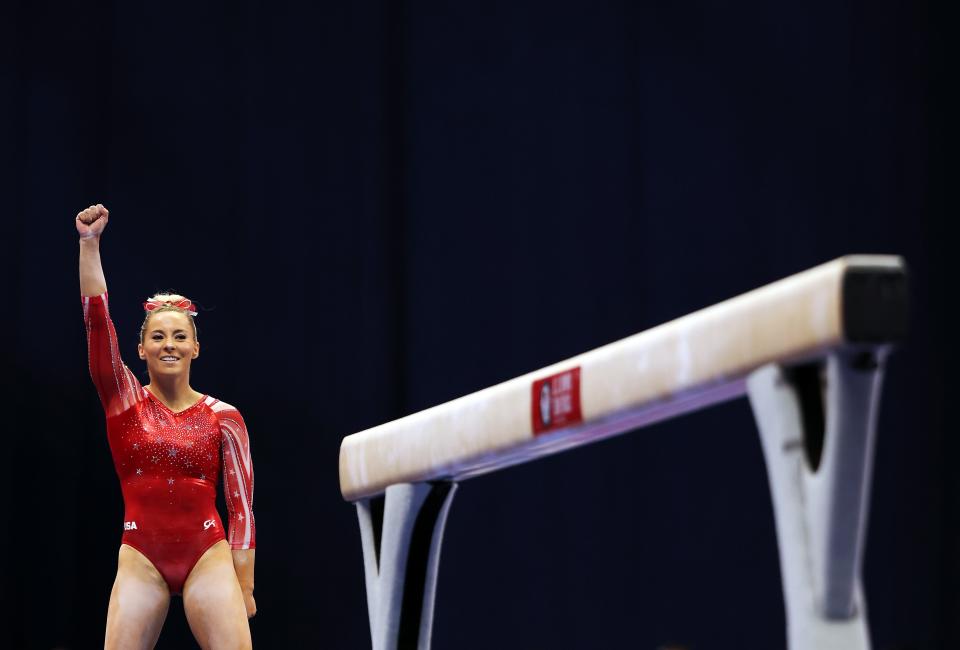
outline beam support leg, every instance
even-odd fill
[[[399,484],[388,487],[384,496],[357,502],[363,550],[369,618],[373,650],[390,650],[407,649],[430,650],[433,612],[441,543],[446,520],[457,484],[450,482],[433,483]]]
[[[759,428],[773,501],[786,613],[788,645],[789,650],[870,650],[866,607],[860,578],[866,529],[875,432],[885,349],[834,352],[822,363],[792,368],[770,365],[755,371],[747,380],[748,395]]]

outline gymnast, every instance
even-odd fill
[[[147,300],[138,349],[140,359],[145,361],[150,382],[143,387],[121,360],[116,332],[110,316],[106,283],[100,260],[99,243],[110,213],[99,203],[78,213],[75,224],[80,237],[79,276],[88,345],[90,373],[105,411],[108,442],[123,493],[125,512],[117,573],[109,601],[104,648],[153,648],[158,640],[172,594],[182,595],[184,609],[191,631],[204,650],[252,648],[248,618],[255,614],[254,586],[255,528],[252,510],[253,476],[247,431],[240,413],[231,405],[195,391],[190,384],[190,365],[200,352],[192,302],[180,295],[162,294]],[[221,465],[229,522],[226,536],[215,503],[216,486]]]

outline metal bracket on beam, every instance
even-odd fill
[[[357,501],[365,569],[368,609],[373,650],[430,649],[434,602],[441,544],[445,523],[457,484],[450,482],[400,484],[389,486],[383,496]]]
[[[866,608],[861,581],[862,556],[865,541],[875,432],[885,348],[835,351],[821,363],[789,368],[769,364],[751,374],[747,382],[748,394],[760,433],[773,502],[786,613],[789,650],[870,650]]]

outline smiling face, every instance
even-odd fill
[[[191,361],[199,355],[199,347],[189,315],[180,311],[166,310],[152,313],[145,324],[142,342],[137,346],[140,358],[146,361],[149,374],[153,377],[186,374],[188,377]]]

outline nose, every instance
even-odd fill
[[[174,350],[175,348],[174,342],[172,340],[168,340],[164,342],[163,349],[168,350]]]

